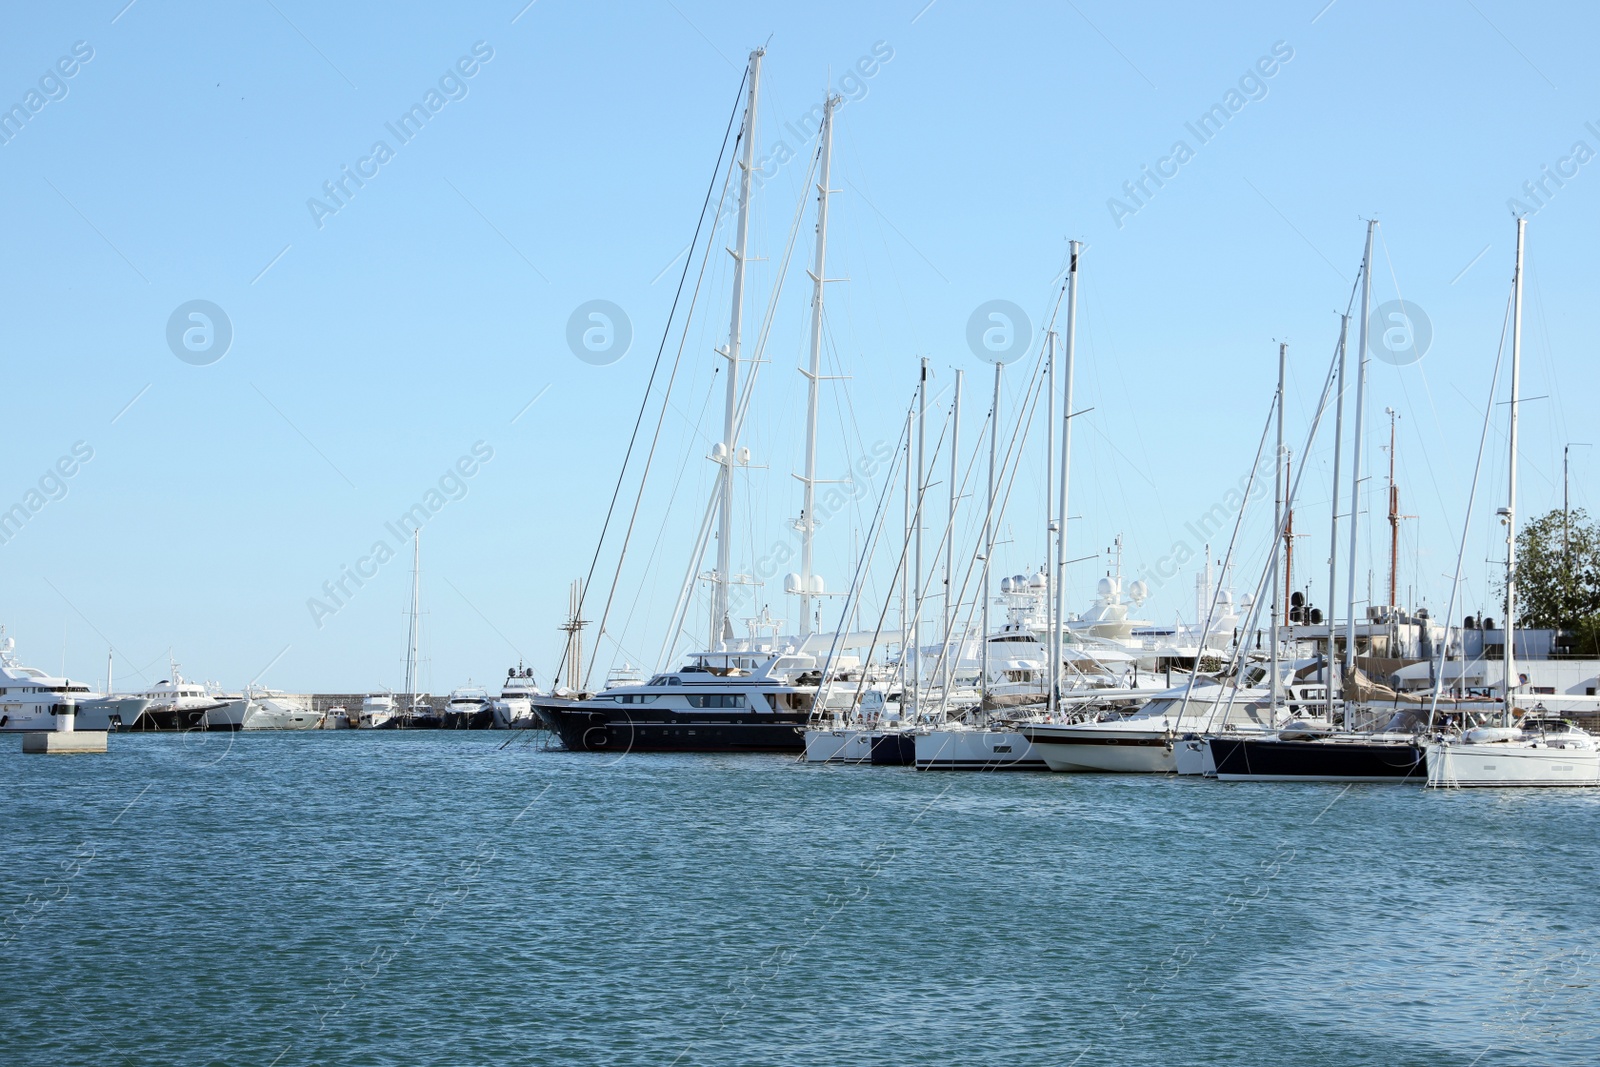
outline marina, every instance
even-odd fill
[[[179,7],[119,2],[109,9],[18,8],[0,50],[0,143],[11,483],[0,513],[0,1064],[617,1065],[1592,1067],[1600,1062],[1600,926],[1588,901],[1600,871],[1600,442],[1587,430],[1600,383],[1593,347],[1600,120],[1584,115],[1600,13],[1565,3],[1532,11],[1245,5],[1218,12],[1108,5],[547,5]]]

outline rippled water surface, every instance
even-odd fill
[[[1596,890],[1600,887],[1600,796],[1559,792],[1430,794],[1419,788],[1270,785],[1127,776],[920,774],[902,769],[809,767],[781,757],[596,756],[547,751],[500,733],[344,733],[225,737],[113,736],[107,756],[22,757],[16,736],[1,737],[0,906],[0,1060],[7,1064],[950,1064],[1600,1064]]]

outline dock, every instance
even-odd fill
[[[23,734],[22,753],[29,754],[105,753],[107,749],[107,731],[80,731],[30,731]]]

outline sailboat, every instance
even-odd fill
[[[710,458],[718,467],[716,486],[668,632],[663,662],[674,644],[689,603],[694,573],[716,519],[716,568],[709,574],[711,597],[707,643],[675,669],[662,669],[644,681],[617,679],[598,692],[590,692],[576,665],[581,652],[582,606],[588,583],[575,586],[565,662],[568,684],[549,694],[530,694],[532,709],[569,749],[577,751],[770,752],[799,753],[803,748],[802,731],[814,707],[825,671],[841,681],[854,677],[861,664],[844,651],[862,647],[877,635],[810,632],[813,600],[823,589],[811,571],[815,466],[821,308],[829,174],[826,159],[838,96],[827,97],[821,128],[818,242],[808,420],[804,513],[795,525],[801,536],[802,573],[791,583],[801,599],[802,633],[780,637],[764,617],[749,621],[749,638],[735,637],[730,612],[730,589],[752,581],[733,572],[735,482],[751,453],[738,442],[750,391],[743,372],[759,360],[742,354],[745,277],[755,164],[754,153],[763,48],[750,53],[745,77],[748,87],[738,145],[738,208],[732,252],[731,313],[726,346],[718,352],[727,361],[723,439],[713,446]]]
[[[1516,524],[1524,238],[1527,218],[1518,217],[1516,234],[1509,412],[1509,468],[1507,506],[1498,512],[1506,529],[1504,671],[1502,682],[1503,715],[1500,726],[1479,726],[1435,739],[1425,749],[1428,787],[1505,787],[1600,786],[1600,745],[1592,735],[1557,717],[1524,714],[1516,705],[1517,692],[1527,682],[1517,671],[1515,643],[1516,621]],[[1442,684],[1442,671],[1435,688]]]
[[[361,728],[380,729],[439,729],[445,726],[445,718],[432,705],[427,695],[416,693],[417,674],[420,662],[420,528],[413,530],[413,577],[410,602],[404,688],[400,696],[403,704],[397,704],[393,695],[383,693],[370,695],[364,700],[360,721]]]
[[[1357,641],[1356,594],[1358,524],[1352,521],[1349,536],[1347,619],[1343,663],[1344,692],[1342,729],[1334,733],[1333,685],[1319,686],[1327,702],[1327,717],[1290,722],[1286,728],[1265,736],[1230,731],[1212,732],[1204,740],[1206,773],[1226,781],[1309,781],[1332,782],[1377,781],[1420,783],[1423,777],[1422,750],[1406,716],[1397,715],[1386,721],[1382,730],[1357,731],[1353,685],[1358,675],[1354,665]],[[1372,254],[1377,221],[1369,219],[1359,282],[1361,297],[1350,490],[1350,515],[1359,515],[1367,376]],[[1336,352],[1336,370],[1329,378],[1339,383],[1335,426],[1335,499],[1338,491],[1338,456],[1341,450],[1348,308]],[[1277,673],[1277,609],[1280,597],[1274,579],[1272,702],[1279,700]],[[1271,574],[1278,575],[1278,556],[1284,537],[1284,519],[1279,515]],[[1338,548],[1336,518],[1330,551],[1330,602]],[[1282,451],[1282,372],[1280,368],[1279,438],[1280,468]],[[1332,619],[1328,628],[1328,663],[1332,658],[1335,642]]]

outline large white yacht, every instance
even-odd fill
[[[63,714],[75,714],[77,697],[90,694],[87,686],[73,684],[68,679],[49,676],[45,672],[18,664],[14,654],[14,639],[7,636],[0,638],[0,731],[42,731],[55,729],[56,716]]]
[[[228,699],[207,686],[184,679],[175,661],[171,665],[172,679],[164,679],[148,689],[130,695],[142,698],[149,702],[143,714],[134,722],[124,722],[122,728],[137,731],[174,730],[187,730],[203,728],[207,713],[220,710],[230,703]]]
[[[570,750],[599,751],[803,752],[803,732],[822,681],[822,670],[835,634],[815,634],[802,637],[756,637],[726,640],[718,651],[692,653],[678,670],[655,675],[646,682],[617,685],[595,694],[536,696],[530,699],[535,711]],[[832,659],[833,684],[825,697],[830,707],[844,708],[853,702],[861,668],[857,656],[835,654]],[[839,635],[839,647],[866,647],[874,634]]]
[[[134,723],[144,712],[150,701],[138,696],[109,696],[91,691],[87,685],[48,675],[42,671],[21,665],[15,657],[15,641],[0,630],[0,731],[54,730],[54,717],[61,705],[70,702],[75,710],[75,728],[79,730],[110,730]]]

